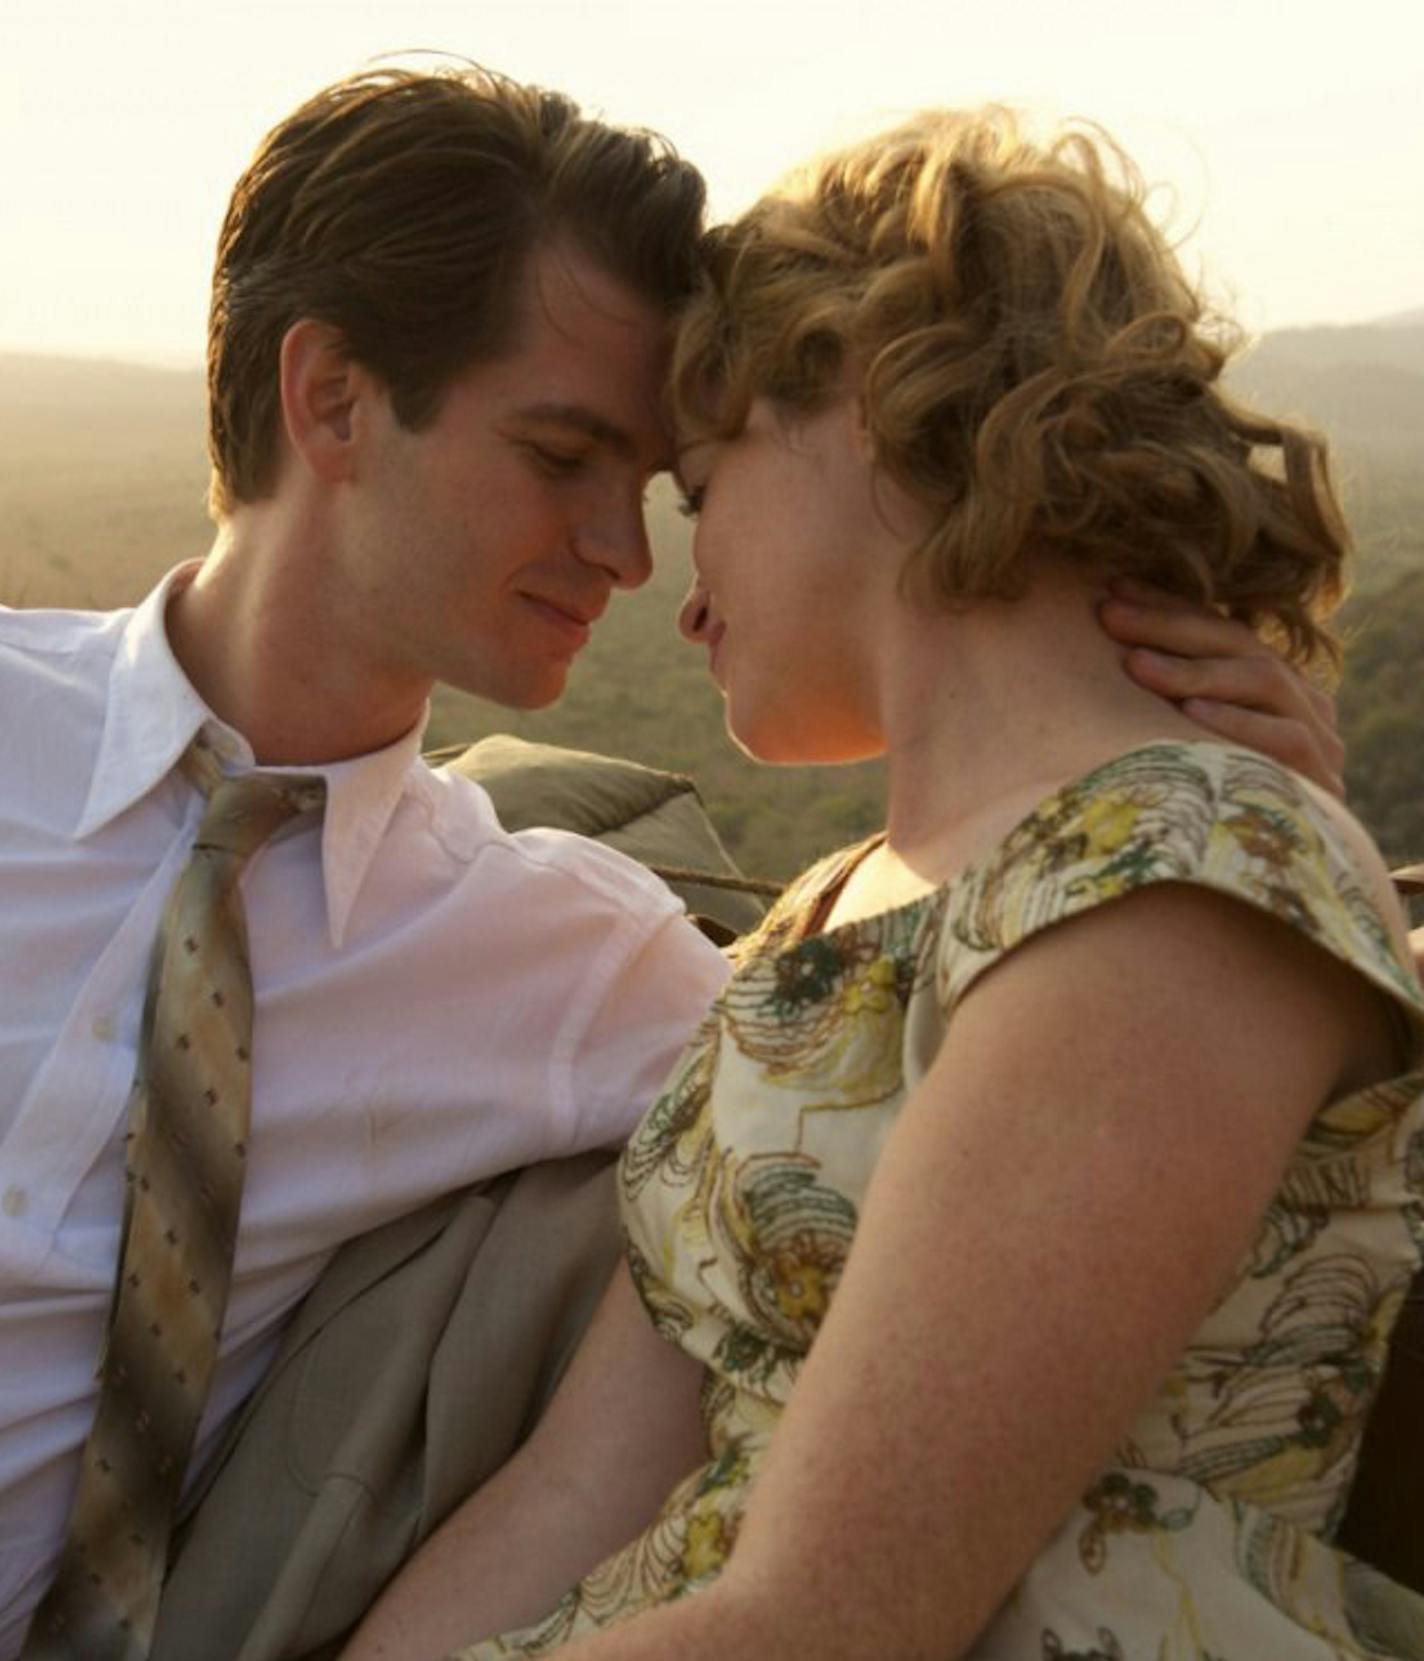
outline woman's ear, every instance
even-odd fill
[[[330,325],[308,317],[293,324],[284,335],[280,351],[280,396],[286,438],[303,465],[320,480],[333,484],[349,479],[354,465],[357,425],[352,416],[357,400],[371,390],[370,376],[350,355],[340,331]]]

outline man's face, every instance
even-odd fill
[[[642,499],[649,476],[667,465],[669,445],[661,409],[668,332],[664,316],[577,250],[556,244],[535,254],[523,278],[522,315],[509,351],[500,360],[467,369],[449,388],[437,419],[420,433],[402,429],[382,396],[371,403],[361,469],[344,503],[341,536],[345,569],[372,669],[397,679],[429,677],[514,707],[541,707],[560,695],[570,666],[616,587],[635,588],[651,573]]]

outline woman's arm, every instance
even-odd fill
[[[717,1586],[570,1647],[582,1661],[783,1661],[893,1655],[900,1661],[951,1661],[964,1653],[1179,1356],[1236,1265],[1309,1117],[1333,1091],[1359,1086],[1394,1065],[1381,1001],[1361,980],[1276,922],[1205,891],[1167,886],[1138,893],[1039,936],[999,964],[959,1007],[940,1055],[904,1110],[876,1168],[844,1279],[756,1482],[733,1557]]]
[[[1112,584],[1112,595],[1098,610],[1106,633],[1125,646],[1124,669],[1143,687],[1179,705],[1191,719],[1222,738],[1256,749],[1305,775],[1334,795],[1343,798],[1344,747],[1336,729],[1334,700],[1308,682],[1242,624],[1235,622],[1143,583],[1123,580]]]
[[[548,1411],[525,1446],[444,1523],[382,1594],[343,1655],[343,1661],[427,1661],[477,1637],[514,1628],[544,1616],[587,1571],[649,1524],[672,1486],[707,1455],[698,1406],[702,1367],[656,1334],[623,1264],[618,1271]]]

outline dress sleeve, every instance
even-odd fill
[[[1298,930],[1380,988],[1398,1010],[1409,1067],[1424,1057],[1424,998],[1407,953],[1403,921],[1379,860],[1364,834],[1339,805],[1324,799],[1298,776],[1253,752],[1216,745],[1159,744],[1128,753],[1063,788],[1038,806],[997,848],[954,885],[937,947],[936,998],[946,1018],[977,978],[1004,954],[1039,931],[1156,882],[1191,883],[1231,896]]]

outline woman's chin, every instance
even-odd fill
[[[764,740],[759,739],[754,730],[744,732],[734,722],[729,708],[726,719],[726,732],[734,746],[752,760],[767,764],[788,763],[788,758],[778,753],[774,747],[768,752]]]
[[[873,737],[829,731],[814,724],[751,718],[740,714],[729,700],[726,709],[726,730],[734,745],[753,760],[766,765],[803,766],[854,764],[884,754],[884,744]]]

